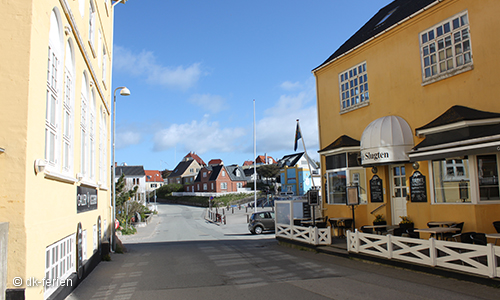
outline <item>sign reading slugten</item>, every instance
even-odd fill
[[[97,208],[97,190],[93,188],[78,186],[77,189],[77,213],[85,212],[87,211],[96,210]]]

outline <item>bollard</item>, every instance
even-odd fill
[[[232,213],[233,215],[234,213],[234,207],[231,207]]]
[[[225,215],[225,211],[223,207],[222,212],[222,214]]]
[[[224,216],[224,225],[226,225],[226,220],[227,220],[226,216]]]

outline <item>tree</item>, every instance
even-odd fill
[[[267,184],[269,179],[270,178],[275,178],[280,174],[280,170],[278,166],[275,164],[269,164],[267,165],[263,165],[258,168],[257,167],[257,172],[262,178],[266,178]]]

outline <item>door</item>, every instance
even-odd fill
[[[398,224],[401,220],[400,216],[407,216],[406,203],[407,189],[406,182],[405,169],[404,165],[395,165],[391,167],[391,196],[392,218],[392,224]]]

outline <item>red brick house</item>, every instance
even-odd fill
[[[241,167],[234,165],[227,166],[221,165],[214,166],[206,166],[201,169],[192,186],[187,191],[200,192],[222,193],[226,192],[237,192],[239,188],[247,187],[246,186],[247,179]]]

